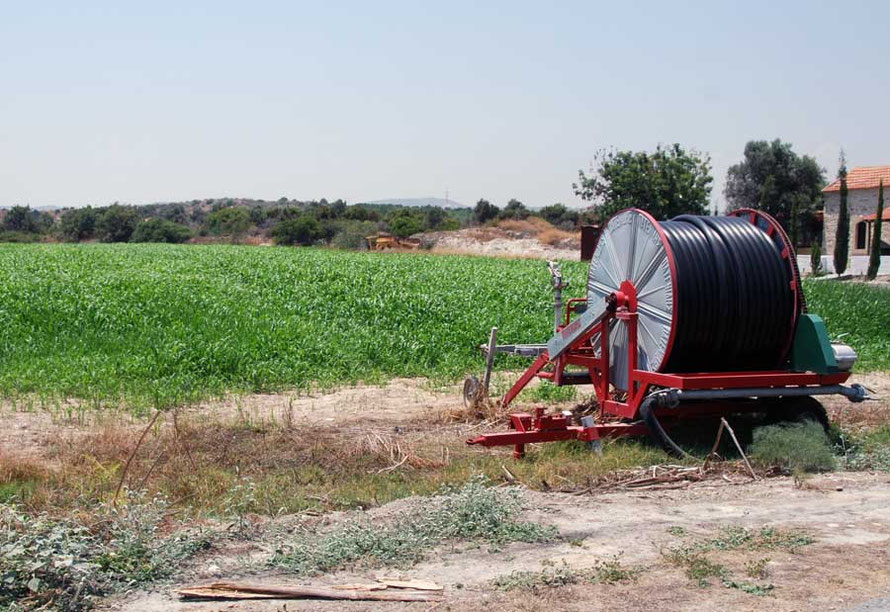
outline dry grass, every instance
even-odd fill
[[[512,460],[512,448],[488,449],[466,446],[465,440],[487,429],[503,429],[500,423],[441,423],[429,418],[392,427],[340,426],[328,425],[296,426],[286,423],[262,426],[248,422],[175,421],[168,413],[136,448],[143,426],[108,425],[90,434],[54,441],[44,461],[0,463],[0,491],[6,491],[6,500],[21,503],[27,510],[67,511],[111,500],[128,458],[136,452],[124,479],[125,489],[164,494],[175,505],[200,514],[277,516],[281,514],[371,507],[412,495],[432,494],[445,485],[460,485],[480,474],[495,482],[521,483],[533,489],[580,490],[614,482],[620,470],[666,462],[664,453],[640,441],[608,442],[602,456],[594,455],[583,444],[563,443],[529,447],[529,456],[522,462]]]
[[[538,217],[530,217],[524,220],[509,219],[497,221],[497,227],[518,237],[526,238],[535,237],[542,244],[552,246],[569,245],[573,248],[580,238],[580,233],[565,231],[554,226],[547,221]]]

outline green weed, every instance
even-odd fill
[[[161,498],[146,500],[138,495],[130,495],[131,501],[116,508],[101,508],[93,518],[100,519],[93,522],[54,518],[44,514],[31,515],[11,505],[0,505],[0,607],[16,605],[25,609],[47,608],[77,610],[91,608],[98,597],[138,584],[168,577],[188,558],[209,545],[208,535],[196,530],[168,529],[169,505]]]
[[[639,567],[626,567],[620,561],[620,555],[605,560],[598,561],[590,568],[574,569],[568,566],[564,560],[559,564],[544,562],[544,568],[539,572],[527,571],[516,571],[495,578],[491,583],[497,588],[503,590],[514,590],[519,589],[537,592],[546,588],[556,588],[579,583],[598,584],[613,584],[635,580],[644,569]]]
[[[349,523],[316,538],[309,531],[287,537],[280,545],[270,562],[272,566],[302,575],[327,572],[351,565],[383,565],[406,566],[422,560],[430,549],[442,543],[460,541],[486,542],[495,547],[511,542],[539,542],[551,540],[557,535],[553,527],[516,520],[523,504],[517,489],[501,490],[487,487],[482,479],[475,478],[459,489],[447,489],[441,495],[428,499],[421,505],[401,513],[384,524],[378,525],[361,520]]]
[[[754,431],[752,443],[749,448],[750,459],[754,464],[764,467],[777,467],[789,473],[796,471],[811,472],[828,471],[836,468],[837,462],[832,449],[821,425],[812,422],[759,427]]]

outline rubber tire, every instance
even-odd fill
[[[800,397],[773,398],[764,401],[768,409],[763,425],[773,425],[781,423],[796,423],[815,422],[820,424],[827,436],[829,432],[829,420],[824,406],[815,398],[811,396],[798,396]]]

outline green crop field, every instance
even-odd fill
[[[375,255],[331,250],[224,246],[97,245],[0,245],[0,393],[7,397],[25,394],[164,405],[231,391],[264,391],[365,381],[378,382],[395,376],[427,376],[445,381],[480,368],[481,360],[474,347],[486,340],[491,326],[498,325],[502,341],[530,342],[547,340],[552,324],[552,298],[546,266],[542,261],[410,254]],[[807,283],[810,310],[824,316],[833,335],[847,333],[844,339],[861,353],[860,370],[890,369],[890,292],[860,285]],[[563,264],[574,295],[583,292],[586,264]],[[504,361],[499,366],[516,368],[520,362]]]

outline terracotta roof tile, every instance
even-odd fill
[[[847,186],[849,190],[877,188],[881,179],[887,189],[890,189],[890,165],[883,166],[859,167],[850,170],[847,176]],[[826,192],[840,191],[840,180],[836,179],[821,191]]]
[[[882,221],[890,221],[890,209],[886,208],[882,211]],[[862,220],[876,220],[876,213],[871,213],[873,214],[862,217]]]

